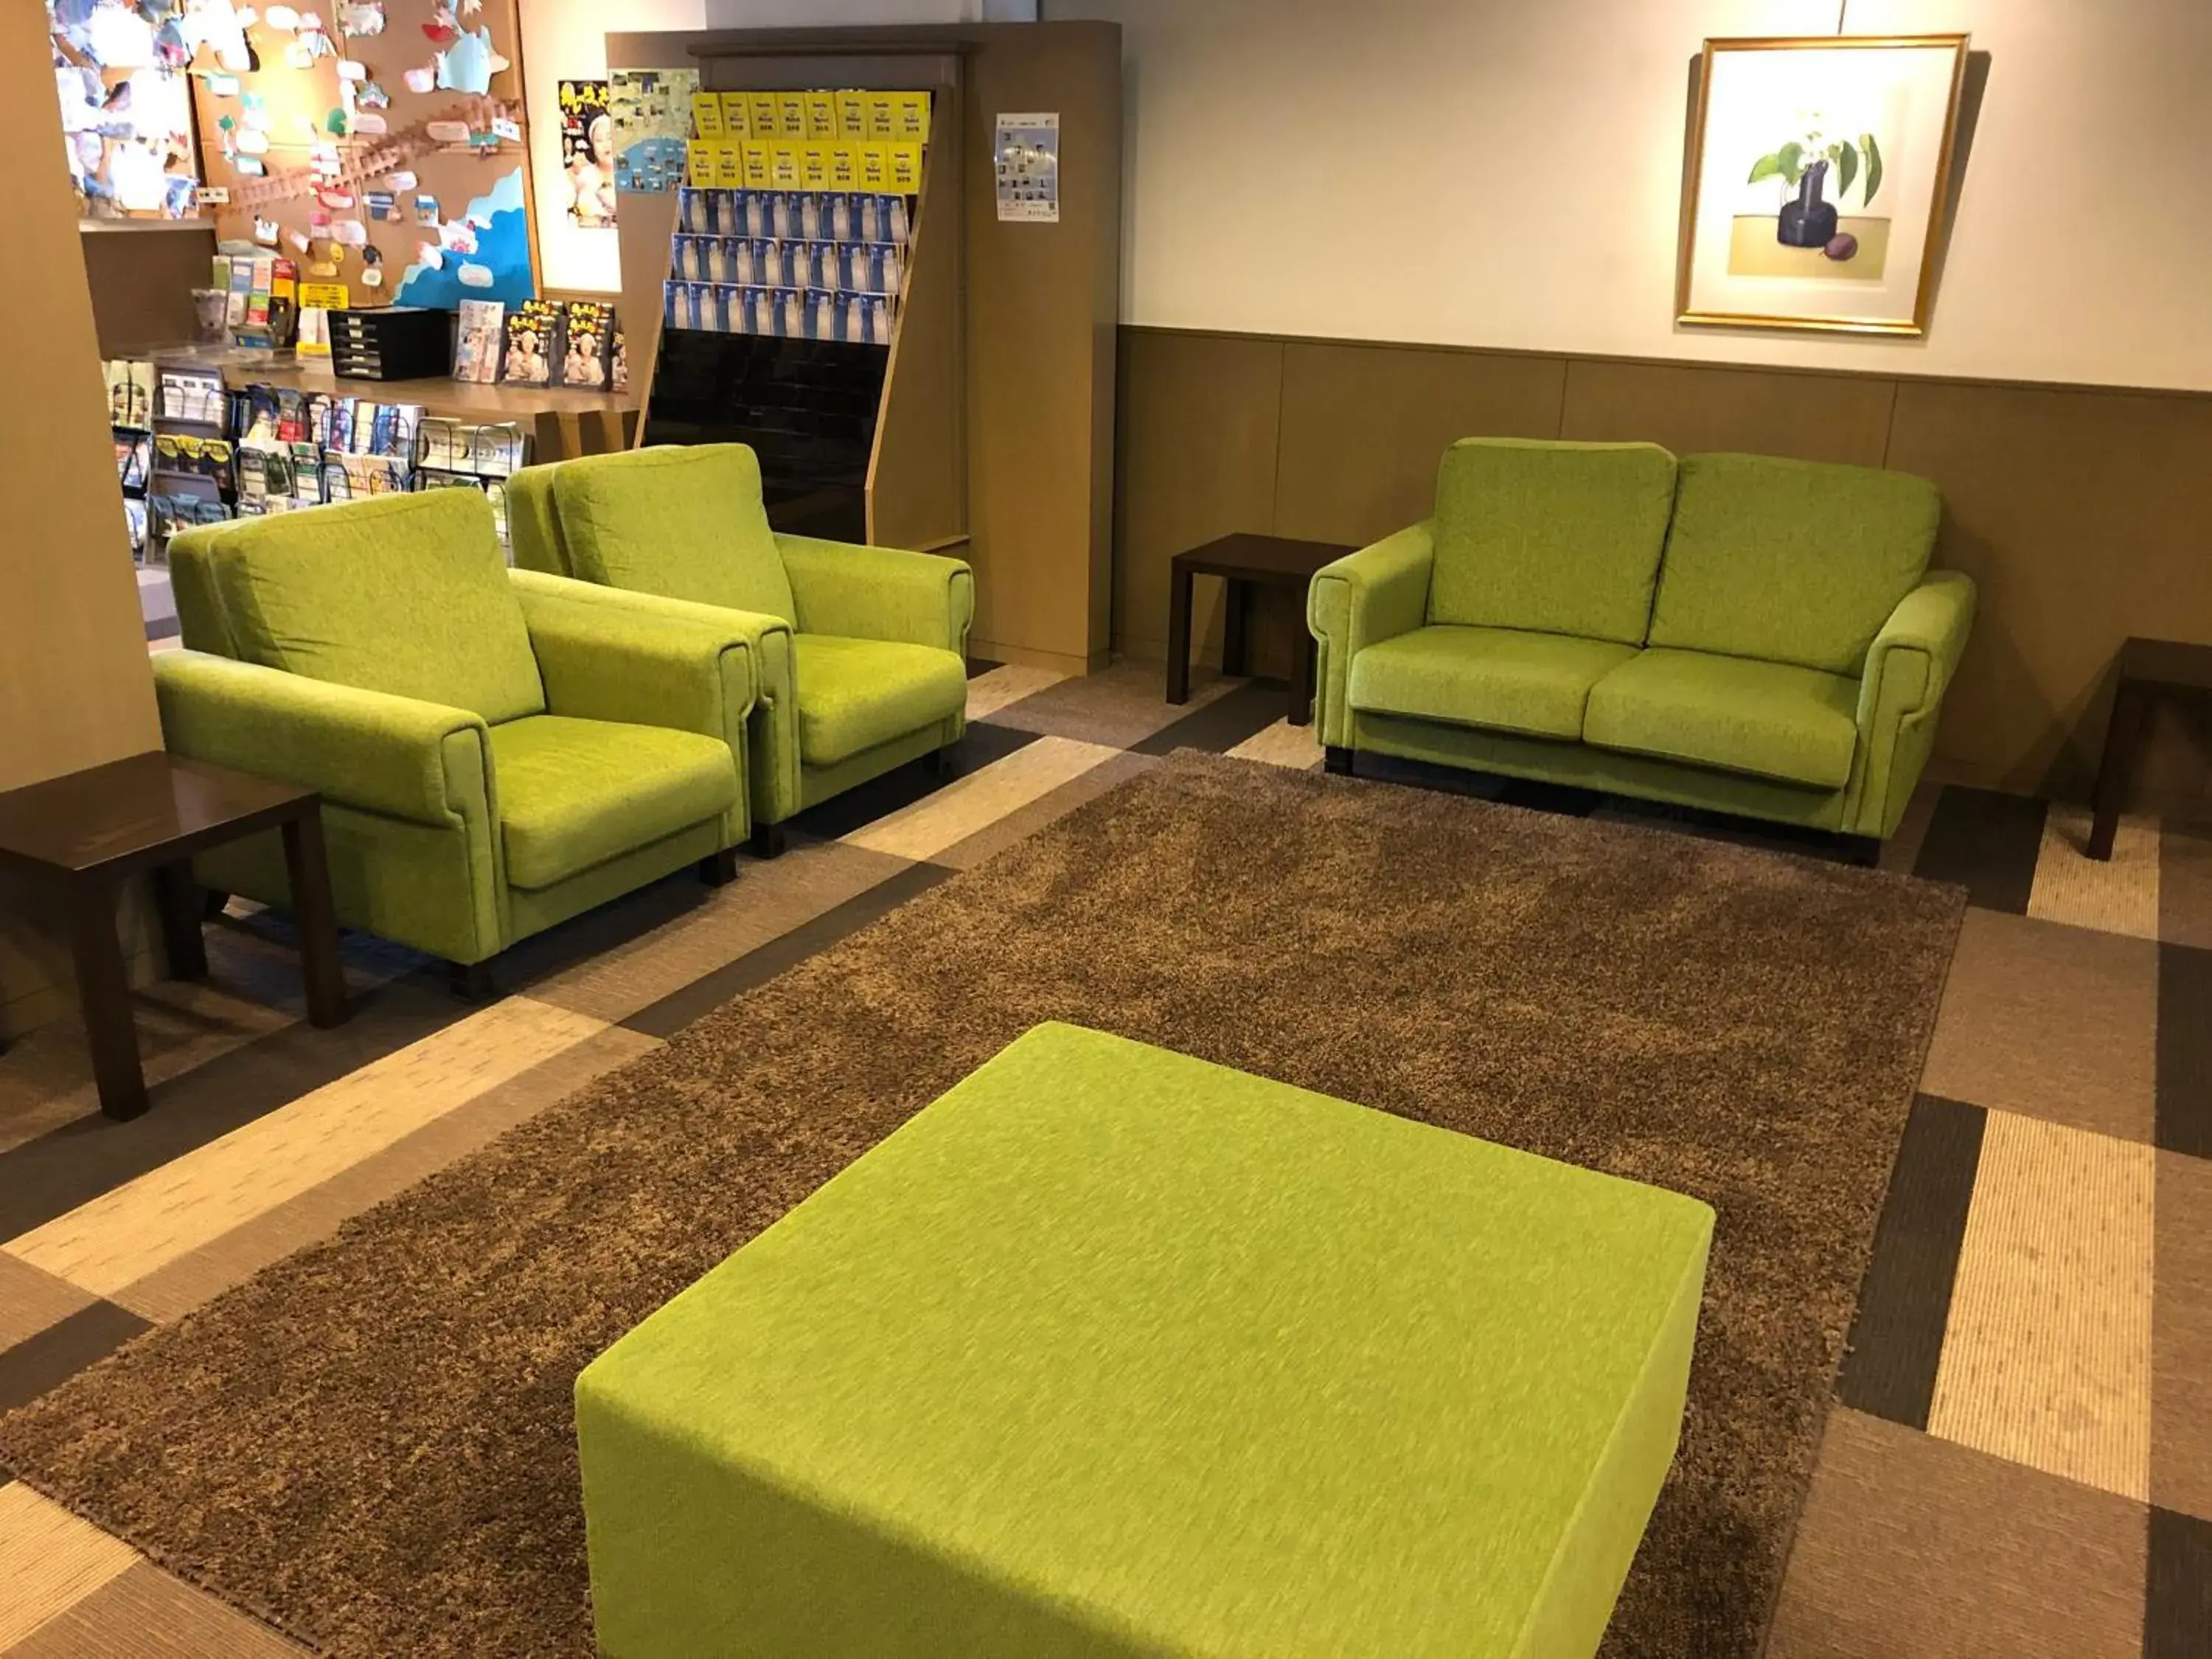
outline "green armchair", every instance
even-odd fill
[[[1316,641],[1317,718],[1329,769],[1348,773],[1360,750],[1703,807],[1838,833],[1868,861],[1896,830],[1932,747],[1941,707],[1972,624],[1976,590],[1966,575],[1929,568],[1941,511],[1935,486],[1904,473],[1750,455],[1674,456],[1656,446],[1465,440],[1444,457],[1433,517],[1322,568],[1310,586],[1308,624]]]
[[[448,959],[471,992],[484,987],[483,965],[511,943],[689,865],[713,883],[729,880],[749,826],[740,776],[755,682],[752,638],[724,617],[653,617],[613,604],[590,585],[505,569],[489,503],[474,490],[444,490],[371,500],[191,531],[170,545],[184,647],[154,663],[165,741],[173,751],[309,786],[322,793],[334,900],[340,922]],[[280,847],[263,836],[201,856],[195,872],[206,885],[284,908],[290,899]]]
[[[757,460],[746,445],[648,447],[525,469],[510,481],[510,531],[518,567],[598,584],[642,614],[738,628],[753,647],[759,685],[748,729],[747,780],[754,852],[770,857],[781,850],[783,823],[801,811],[907,762],[934,757],[961,737],[966,715],[965,644],[974,611],[972,574],[960,560],[773,532],[764,512]]]

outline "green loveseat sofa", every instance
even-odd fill
[[[506,569],[489,502],[474,490],[444,490],[370,500],[188,532],[170,545],[184,649],[155,657],[154,669],[166,743],[171,750],[319,790],[336,908],[340,922],[448,959],[469,993],[485,988],[484,963],[513,942],[691,864],[712,882],[728,880],[749,827],[739,777],[754,683],[751,638],[725,620],[644,617],[586,584]],[[273,834],[201,855],[195,873],[209,887],[287,907],[285,863]]]
[[[1483,439],[1456,443],[1442,461],[1434,516],[1320,570],[1308,594],[1327,765],[1347,773],[1359,750],[1697,806],[1841,834],[1867,859],[1894,832],[1930,751],[1942,699],[1969,633],[1976,593],[1968,577],[1929,568],[1941,502],[1929,482],[1893,471],[1734,453],[1676,458],[1653,444],[1583,444]]]
[[[974,611],[971,571],[957,559],[836,543],[772,532],[764,510],[757,459],[747,445],[653,447],[528,468],[510,481],[511,535],[518,566],[599,583],[651,615],[704,617],[741,629],[756,652],[759,694],[750,718],[748,787],[755,853],[771,857],[782,849],[781,825],[798,812],[911,760],[934,759],[964,732],[966,698],[965,644]]]

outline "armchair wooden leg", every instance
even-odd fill
[[[733,848],[724,848],[699,862],[697,868],[700,879],[708,887],[720,887],[732,884],[738,877],[737,850]]]
[[[471,963],[447,963],[451,992],[459,1000],[473,1005],[490,1001],[495,994],[495,978],[491,962],[487,960]]]
[[[1861,867],[1875,868],[1879,866],[1883,844],[1878,837],[1843,834],[1838,839],[1848,862]]]
[[[950,745],[930,751],[921,757],[921,766],[926,775],[934,778],[948,778],[953,772],[953,760]]]
[[[772,860],[781,856],[786,849],[786,837],[782,823],[756,823],[752,827],[747,849],[753,857],[763,860]]]
[[[1328,773],[1341,775],[1351,775],[1353,772],[1353,750],[1348,747],[1326,746],[1324,751],[1325,769]]]

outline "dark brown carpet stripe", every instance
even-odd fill
[[[2144,1659],[2204,1659],[2212,1655],[2212,1522],[2153,1505],[2150,1513],[2145,1595]]]
[[[1924,879],[1960,884],[1968,889],[1971,903],[1984,908],[2025,915],[2039,856],[2047,805],[2041,800],[1955,785],[1942,789],[1913,872]]]
[[[151,1327],[149,1321],[114,1304],[100,1301],[76,1311],[0,1354],[0,1413],[27,1403],[52,1389]]]
[[[1284,682],[1261,679],[1249,682],[1183,716],[1133,745],[1133,752],[1164,757],[1180,748],[1223,753],[1286,716],[1287,689]]]
[[[1845,1406],[1923,1431],[1926,1426],[1987,1115],[1980,1107],[1923,1095],[1916,1098],[1904,1132],[1838,1383],[1838,1397]]]
[[[807,810],[788,821],[788,829],[794,834],[822,840],[837,840],[927,797],[960,777],[969,775],[1036,740],[1041,734],[984,721],[969,722],[961,739],[952,747],[951,770],[939,775],[919,762],[903,765]]]
[[[2160,946],[2156,1054],[2156,1146],[2164,1150],[2212,1158],[2212,950],[2166,943]],[[2208,1637],[2207,1653],[2212,1653],[2212,1637]]]

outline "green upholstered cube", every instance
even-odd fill
[[[1588,1656],[1598,1643],[1677,1443],[1712,1218],[1705,1205],[1108,1036],[1050,1024],[1024,1036],[623,1339],[580,1375],[576,1396],[594,1611],[600,1650],[618,1659],[720,1655],[1043,1659],[1062,1656]]]
[[[753,451],[743,443],[663,447],[574,459],[552,470],[551,491],[568,555],[575,576],[599,584],[793,621],[795,607],[790,584],[763,507],[760,469]]]
[[[1650,632],[1650,644],[1787,663],[1856,676],[1875,635],[1927,570],[1939,526],[1942,500],[1935,484],[1922,477],[1883,470],[1766,456],[1720,453],[1690,456],[1680,462],[1679,489]]]
[[[1452,445],[1439,467],[1428,622],[1561,633],[1634,645],[1644,642],[1674,492],[1675,459],[1658,445],[1469,439]]]
[[[1581,738],[1589,691],[1604,675],[1638,655],[1635,647],[1616,642],[1522,630],[1429,625],[1374,644],[1358,653],[1352,665],[1349,690],[1351,707],[1362,712],[1400,714],[1573,741]]]

